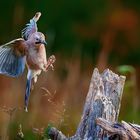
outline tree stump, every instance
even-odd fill
[[[140,140],[139,136],[140,130],[138,125],[135,129],[135,125],[131,124],[128,124],[124,122],[120,125],[116,123],[118,121],[118,117],[120,109],[122,94],[125,81],[125,77],[123,76],[119,76],[108,69],[106,69],[101,75],[99,72],[97,68],[95,68],[92,76],[90,84],[88,93],[86,99],[83,112],[80,123],[78,127],[75,135],[69,138],[68,138],[55,128],[52,127],[49,132],[49,135],[51,139],[56,140],[100,140],[117,139],[126,138],[123,140],[129,140],[131,133],[129,134],[124,130],[129,131],[133,128],[133,130],[136,132],[134,137]],[[133,133],[135,132],[130,131]]]

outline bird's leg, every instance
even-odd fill
[[[33,77],[31,87],[31,91],[30,92],[34,89],[35,81]]]
[[[51,55],[48,60],[46,65],[45,66],[45,71],[49,71],[47,70],[51,67],[52,70],[54,70],[54,68],[53,64],[56,60],[55,56],[53,55]]]

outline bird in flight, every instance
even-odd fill
[[[28,69],[26,88],[25,97],[25,109],[26,113],[28,110],[28,106],[30,93],[33,88],[34,85],[37,81],[38,76],[41,74],[41,71],[48,71],[48,70],[50,66],[53,70],[53,64],[55,61],[56,60],[54,55],[50,56],[47,61],[46,53],[46,49],[45,46],[47,45],[44,34],[40,32],[38,32],[37,23],[41,15],[40,11],[39,13],[38,11],[35,15],[21,32],[22,36],[22,38],[19,38],[0,46],[0,74],[3,74],[9,76],[16,77],[20,76],[24,72],[25,66],[26,64]]]

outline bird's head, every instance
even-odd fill
[[[32,45],[39,46],[42,44],[47,45],[47,42],[45,41],[45,37],[43,33],[37,32],[35,33],[34,33],[31,35],[29,40],[34,44]]]

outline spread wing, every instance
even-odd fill
[[[22,74],[24,70],[25,66],[25,49],[24,40],[22,39],[16,39],[8,43],[1,46],[0,47],[0,73],[6,75],[14,77],[16,77]]]
[[[36,32],[37,32],[38,28],[37,27],[37,22],[39,19],[41,15],[41,13],[39,12],[37,12],[34,17],[30,20],[30,23],[26,24],[26,26],[22,31],[22,37],[24,40],[28,40],[28,37],[32,34]]]

